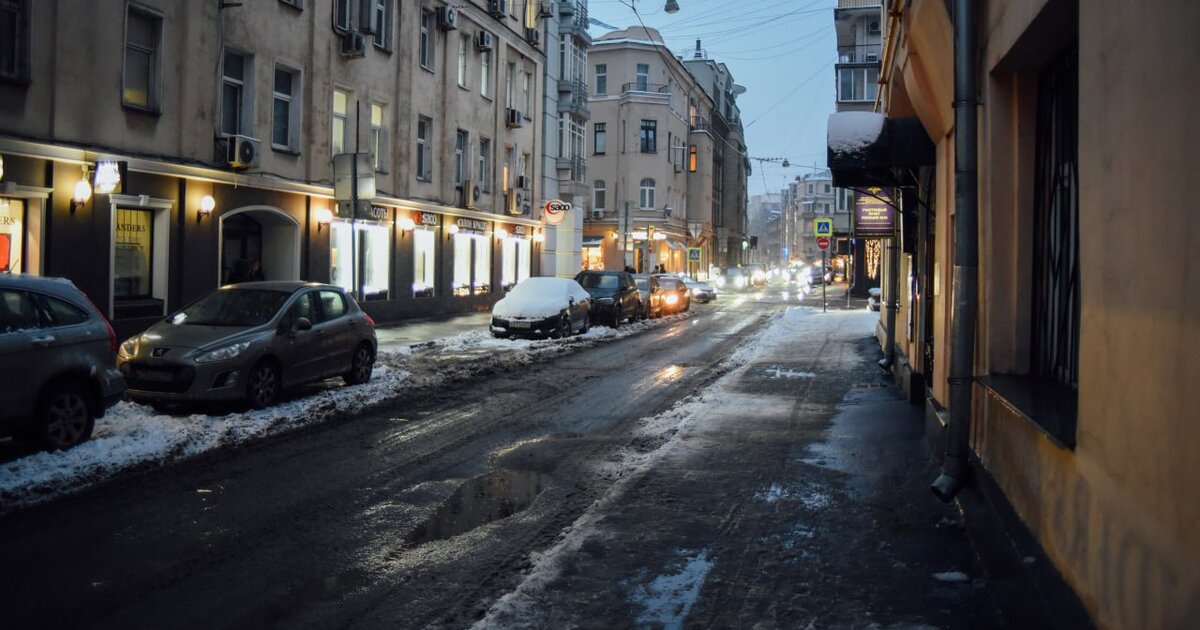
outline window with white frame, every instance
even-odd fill
[[[649,90],[649,64],[636,64],[636,91],[644,92]]]
[[[159,74],[162,21],[161,17],[130,5],[127,14],[122,94],[122,104],[128,106],[154,111],[159,110]],[[0,26],[5,26],[2,40],[14,40],[17,34],[7,30],[7,20],[0,20]],[[9,11],[0,11],[0,15],[8,18]],[[7,67],[1,69],[7,76]],[[8,44],[0,44],[7,49]]]
[[[230,50],[226,50],[223,56],[223,63],[221,127],[222,133],[232,135],[252,135],[251,130],[253,115],[253,60],[251,56]]]
[[[19,82],[26,82],[30,80],[31,70],[31,28],[32,0],[0,0],[0,32],[4,35],[0,39],[0,80]]]
[[[607,68],[606,64],[595,64],[595,70],[594,89],[596,95],[603,95],[607,94]]]
[[[333,95],[333,102],[331,126],[331,146],[333,155],[345,153],[345,145],[350,94],[344,91],[335,89]]]
[[[422,116],[418,118],[417,127],[416,172],[416,176],[419,181],[432,181],[432,122],[430,118]]]
[[[468,132],[460,129],[456,132],[455,149],[455,184],[461,187],[464,181],[470,175],[466,172],[468,167],[465,161],[465,157],[469,141]]]
[[[334,0],[334,12],[333,19],[335,28],[345,31],[349,31],[352,27],[351,18],[351,9],[353,0]]]
[[[390,291],[391,248],[392,240],[390,223],[336,220],[330,224],[330,258],[331,262],[330,277],[332,283],[356,295],[358,291],[357,283],[362,285],[362,294],[356,297],[364,301],[388,299]],[[356,278],[353,270],[357,265],[362,278]]]
[[[593,184],[593,208],[597,210],[604,210],[606,207],[606,184],[604,180],[595,180]]]
[[[602,155],[606,153],[606,123],[598,122],[593,124],[593,150],[596,155]]]
[[[371,104],[370,146],[372,163],[376,171],[383,173],[387,171],[387,134],[385,130],[385,105],[377,103]]]
[[[839,101],[872,101],[876,98],[879,67],[850,67],[838,69]]]
[[[529,119],[532,115],[533,111],[532,103],[533,89],[533,84],[532,73],[525,71],[522,76],[523,111],[525,118]]]
[[[414,266],[413,297],[435,297],[436,237],[436,232],[432,229],[417,227],[413,232]]]
[[[488,50],[484,50],[480,52],[480,65],[481,69],[480,76],[480,94],[489,98],[492,96],[491,87],[491,67],[492,51]]]
[[[272,134],[271,139],[272,147],[280,150],[291,151],[298,149],[299,109],[301,100],[298,93],[300,87],[299,72],[276,64],[274,72],[272,111]]]
[[[487,138],[481,138],[479,142],[479,149],[477,169],[477,175],[480,186],[483,192],[490,192],[491,188],[490,181],[491,140]]]
[[[640,185],[640,194],[639,203],[641,209],[653,209],[655,206],[655,181],[651,178],[646,178],[641,180]]]
[[[468,87],[468,53],[471,43],[471,36],[468,34],[462,34],[459,39],[457,73],[458,71],[458,85],[464,88]]]
[[[566,136],[568,115],[566,112],[560,112],[557,126],[558,132],[558,152],[557,157],[564,158],[569,155],[567,144],[568,140]]]
[[[502,240],[501,265],[501,286],[504,291],[508,291],[518,283],[529,277],[531,258],[530,238],[522,236],[510,236]]]
[[[433,11],[428,9],[422,9],[421,13],[419,39],[419,62],[422,67],[430,70],[434,70],[435,58],[435,16]]]
[[[568,118],[569,145],[569,156],[573,158],[583,157],[585,140],[584,133],[584,125],[578,122],[573,118]]]
[[[510,109],[515,108],[515,104],[514,83],[516,71],[516,64],[510,61],[507,65],[506,84],[505,83],[506,94],[506,107]]]
[[[372,6],[371,25],[374,30],[374,45],[389,52],[392,48],[392,40],[394,0],[371,0]]]

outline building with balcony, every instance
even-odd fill
[[[588,161],[593,197],[590,212],[584,223],[583,266],[590,269],[621,269],[627,266],[646,273],[659,267],[674,272],[690,272],[705,276],[710,265],[718,264],[719,249],[713,230],[719,220],[714,200],[718,150],[721,142],[712,124],[715,104],[678,59],[666,49],[657,30],[631,26],[596,39],[588,57],[591,74],[591,154]],[[687,247],[702,248],[702,261],[688,263]]]
[[[839,0],[834,12],[837,53],[835,69],[837,94],[837,111],[872,111],[878,91],[878,81],[882,55],[882,4],[880,0]]]
[[[543,128],[541,83],[545,58],[540,4],[485,1],[406,3],[390,0],[270,0],[237,5],[208,2],[88,0],[13,0],[0,15],[8,38],[0,43],[0,227],[4,270],[69,277],[125,332],[132,332],[225,282],[239,265],[259,260],[265,278],[332,282],[349,288],[378,320],[487,307],[501,295],[501,288],[539,270],[541,230],[540,215]],[[341,197],[334,157],[360,153],[359,175],[374,174],[374,196],[355,206]]]
[[[587,29],[588,13],[586,0],[567,0],[553,3],[541,2],[539,10],[548,15],[544,22],[546,48],[553,53],[547,55],[543,115],[543,149],[542,188],[544,201],[556,199],[570,203],[573,209],[557,224],[547,223],[541,270],[544,275],[572,277],[582,268],[582,230],[585,217],[591,216],[591,186],[587,178],[587,126],[590,116],[588,105],[588,51],[592,41]]]

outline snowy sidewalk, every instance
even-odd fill
[[[521,584],[495,603],[478,627],[586,627],[601,619],[609,627],[739,627],[743,628],[996,627],[1000,622],[955,511],[934,501],[925,487],[934,472],[923,443],[921,415],[886,384],[875,366],[879,351],[871,335],[877,315],[861,311],[819,312],[819,308],[791,308],[728,360],[739,367],[669,411],[643,420],[624,455],[599,472],[615,480],[611,490],[572,525],[556,546],[532,558],[532,568]]]

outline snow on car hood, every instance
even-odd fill
[[[566,297],[552,296],[517,296],[509,295],[496,303],[492,311],[494,316],[504,318],[544,318],[556,315],[567,307]]]

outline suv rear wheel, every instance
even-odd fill
[[[70,448],[89,439],[94,429],[94,416],[89,393],[81,384],[68,382],[55,385],[44,395],[37,406],[35,424],[31,430],[31,437],[38,447],[47,450],[57,450]]]

